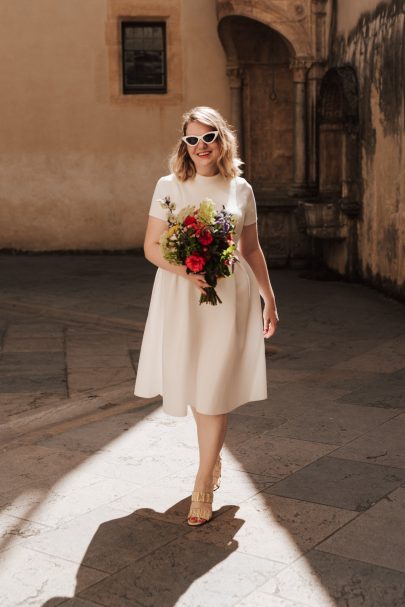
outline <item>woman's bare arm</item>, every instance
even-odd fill
[[[274,293],[272,287],[265,258],[259,242],[256,222],[243,228],[239,241],[238,248],[240,252],[249,264],[255,274],[259,287],[260,294],[264,300],[263,319],[263,333],[266,338],[271,337],[275,332],[279,321]]]

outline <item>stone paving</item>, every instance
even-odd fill
[[[361,285],[304,280],[294,271],[272,270],[272,280],[277,296],[281,320],[279,333],[267,344],[269,400],[244,405],[231,413],[223,457],[223,477],[220,489],[214,493],[214,520],[194,530],[185,523],[198,456],[194,418],[173,418],[163,413],[159,399],[142,400],[132,397],[134,378],[154,269],[138,256],[48,256],[0,256],[0,438],[0,607],[103,607],[231,607],[405,607],[405,307]]]

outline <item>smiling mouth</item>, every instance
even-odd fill
[[[204,151],[206,152],[201,152],[196,155],[200,157],[205,157],[210,155],[211,152],[209,151]]]

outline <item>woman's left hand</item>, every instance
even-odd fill
[[[273,336],[277,329],[278,324],[279,320],[278,314],[275,305],[265,304],[263,311],[263,336],[267,339]]]

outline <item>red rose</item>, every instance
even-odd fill
[[[188,269],[189,268],[192,272],[196,273],[200,272],[204,267],[206,262],[204,258],[199,255],[195,254],[193,254],[186,258],[185,263]]]
[[[213,237],[211,233],[207,230],[203,230],[205,231],[202,231],[199,237],[199,242],[204,246],[209,246],[213,241]]]
[[[184,223],[185,226],[189,226],[193,224],[197,223],[196,217],[190,215],[185,218]]]

